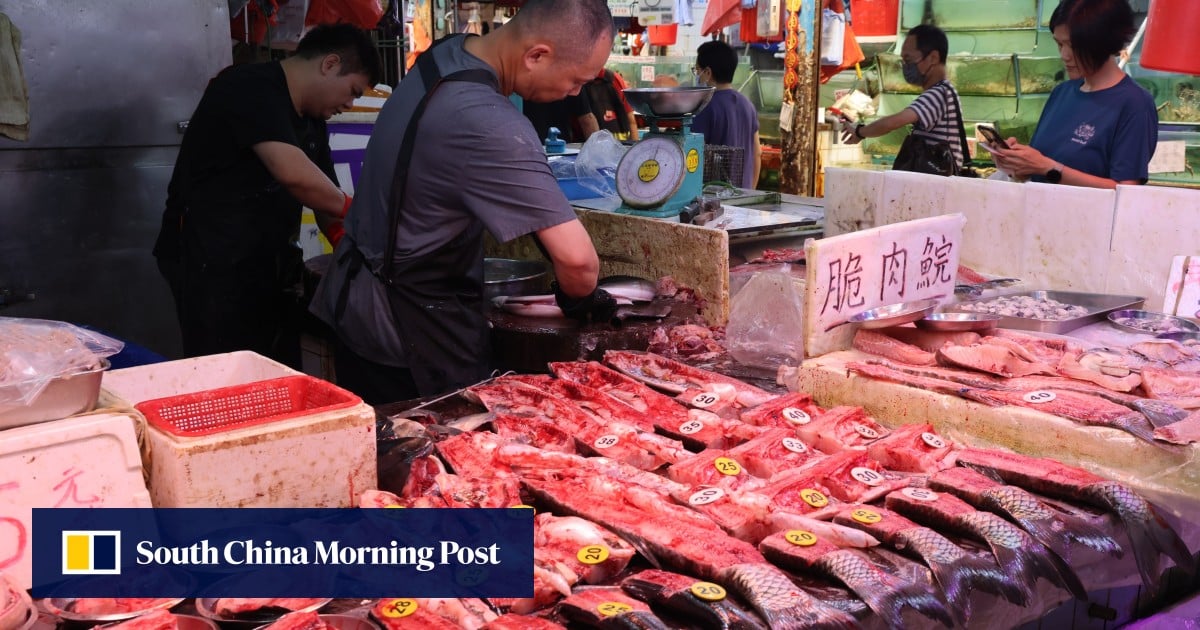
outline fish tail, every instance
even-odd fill
[[[1073,570],[1059,557],[1039,542],[1027,539],[1026,544],[1010,547],[989,541],[992,550],[1000,565],[1008,575],[1018,576],[1027,583],[1021,588],[1032,597],[1032,592],[1028,589],[1034,585],[1039,577],[1065,589],[1079,599],[1087,601],[1086,590]]]
[[[1017,522],[1034,538],[1064,559],[1069,560],[1074,542],[1101,552],[1117,558],[1124,556],[1124,551],[1114,539],[1098,528],[1078,517],[1060,513],[1053,518],[1016,518]]]
[[[1190,575],[1194,574],[1196,566],[1187,546],[1145,499],[1115,481],[1089,485],[1086,492],[1110,508],[1122,521],[1130,539],[1137,566],[1143,583],[1153,594],[1157,592],[1161,575],[1159,557],[1161,553],[1171,558],[1178,567]]]
[[[888,574],[881,572],[883,579],[872,588],[857,588],[853,591],[873,610],[892,627],[901,628],[905,625],[901,615],[905,607],[913,608],[929,619],[939,621],[947,627],[954,627],[955,621],[943,602],[935,593],[919,584],[899,580]]]
[[[970,593],[973,586],[978,586],[980,581],[991,564],[993,574],[999,574],[994,563],[970,556],[965,554],[949,562],[926,561],[926,563],[946,598],[949,608],[963,627],[971,618],[971,608]]]
[[[759,612],[772,630],[799,630],[808,628],[826,630],[846,630],[858,628],[857,622],[846,613],[825,605],[794,585],[789,578],[778,569],[768,564],[747,563],[733,566],[722,571],[721,578],[726,586],[738,593]]]

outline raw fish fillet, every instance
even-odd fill
[[[594,628],[625,628],[647,630],[669,630],[668,626],[654,614],[646,604],[629,596],[618,587],[581,589],[559,603],[557,610],[560,615],[572,621]]]
[[[726,451],[729,457],[740,463],[750,474],[765,479],[769,479],[778,473],[803,466],[816,459],[823,458],[824,454],[820,453],[795,436],[795,432],[789,428],[775,428],[767,431],[760,436]]]
[[[1154,434],[1155,438],[1161,440],[1177,444],[1189,444],[1195,442],[1200,442],[1200,410],[1192,412],[1182,420],[1166,426],[1155,429]]]
[[[419,605],[415,599],[401,598],[383,598],[377,601],[371,612],[371,616],[387,630],[462,630],[459,624],[439,615],[428,607]]]
[[[864,451],[867,444],[888,434],[889,430],[870,418],[861,407],[851,406],[840,406],[831,408],[814,418],[811,422],[797,426],[795,430],[797,437],[821,451],[829,454],[851,450]]]
[[[1142,369],[1143,387],[1149,397],[1170,402],[1176,406],[1187,409],[1195,409],[1200,408],[1200,373],[1181,372],[1176,370],[1147,367]]]
[[[969,346],[944,346],[936,352],[937,363],[946,366],[971,369],[1004,377],[1016,377],[1037,374],[1055,374],[1052,366],[1036,362],[1032,362],[1016,354],[1011,348],[996,343],[986,343],[986,337],[985,342]]]
[[[565,626],[541,617],[537,617],[507,613],[490,622],[483,626],[483,630],[565,630]]]
[[[1006,340],[1020,346],[1023,355],[1029,357],[1033,360],[1048,365],[1057,365],[1066,351],[1079,347],[1064,339],[1058,338],[1045,338],[1014,330],[1002,328],[996,328],[983,340]]]
[[[1155,444],[1151,426],[1144,415],[1131,409],[1094,395],[1064,390],[1039,390],[1053,394],[1053,399],[1041,401],[1029,401],[1022,392],[965,389],[961,392],[963,397],[992,406],[1013,406],[1024,407],[1076,421],[1086,425],[1107,427],[1124,431],[1151,444]]]
[[[74,600],[71,608],[72,612],[85,615],[101,615],[142,611],[161,605],[170,600],[165,598],[79,598]]]
[[[793,392],[780,396],[753,408],[744,410],[740,413],[740,419],[743,423],[759,426],[785,428],[791,429],[819,415],[823,410],[815,404],[809,394],[801,392]]]
[[[266,626],[264,630],[330,630],[330,626],[320,619],[319,614],[315,611],[307,611],[305,612],[294,612],[284,615],[274,622]]]
[[[900,426],[884,437],[867,445],[868,455],[886,469],[898,471],[932,473],[952,465],[948,460],[954,447],[949,441],[936,434],[931,424],[911,424]]]
[[[852,343],[854,348],[867,353],[902,363],[914,365],[936,365],[936,359],[934,354],[915,346],[878,332],[860,329],[856,332]]]
[[[463,630],[479,630],[488,622],[499,617],[482,600],[473,598],[415,598],[414,600],[421,609],[428,611],[450,621]]]
[[[1151,594],[1157,592],[1161,575],[1159,560],[1160,554],[1168,555],[1185,572],[1194,572],[1195,563],[1186,545],[1147,501],[1126,486],[1078,468],[1071,467],[1056,461],[993,450],[965,449],[959,452],[958,463],[997,477],[1006,482],[1049,497],[1082,502],[1111,511],[1121,519],[1129,536],[1142,581]]]
[[[745,408],[751,408],[775,398],[776,395],[734,378],[697,368],[650,353],[611,350],[605,352],[604,361],[618,370],[632,377],[669,392],[677,394],[691,388],[706,390],[709,386],[716,384],[729,384],[737,390],[737,403]]]

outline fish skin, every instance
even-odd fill
[[[1055,511],[1025,490],[1017,487],[1000,484],[979,472],[963,467],[957,467],[931,476],[929,480],[930,488],[953,494],[977,507],[1006,517],[1018,524],[1037,540],[1069,562],[1075,543],[1083,545],[1116,558],[1122,557],[1125,553],[1117,542],[1098,528],[1078,517]]]
[[[658,605],[686,616],[698,622],[703,622],[703,627],[724,630],[765,630],[766,626],[751,613],[743,609],[728,598],[717,601],[702,600],[690,591],[690,586],[698,581],[694,578],[661,570],[649,569],[627,577],[621,581],[621,586],[627,593],[651,605]]]
[[[1048,496],[1069,501],[1080,501],[1112,512],[1124,523],[1141,577],[1151,595],[1157,594],[1160,585],[1160,555],[1167,555],[1182,570],[1190,575],[1195,573],[1196,566],[1188,547],[1146,500],[1126,486],[1086,471],[1052,460],[993,450],[965,449],[959,453],[958,463],[988,474],[993,474],[1011,484]]]
[[[668,626],[652,612],[646,604],[630,597],[618,588],[612,587],[580,589],[559,603],[557,609],[559,614],[569,619],[591,627],[606,630],[670,630]],[[630,606],[632,610],[614,615],[606,615],[598,611],[598,607],[607,602],[615,602]]]
[[[1023,608],[1029,600],[1012,578],[1002,570],[994,560],[970,554],[940,533],[916,523],[899,514],[878,506],[869,508],[883,516],[878,524],[863,523],[852,517],[852,512],[862,506],[848,505],[833,518],[835,523],[857,528],[879,538],[891,548],[919,559],[928,567],[945,595],[952,611],[957,611],[961,621],[968,621],[971,614],[970,591],[975,588],[1000,596]]]
[[[912,519],[934,527],[946,527],[986,542],[1003,570],[1010,575],[1018,576],[1018,584],[1029,601],[1034,595],[1031,589],[1039,576],[1068,591],[1078,598],[1086,601],[1086,590],[1073,571],[1059,557],[1016,526],[993,514],[978,511],[951,495],[940,494],[935,501],[918,501],[893,491],[885,500],[886,507]]]
[[[607,488],[586,485],[578,480],[551,480],[523,477],[522,482],[530,493],[562,513],[577,515],[602,525],[632,544],[657,564],[717,582],[736,592],[758,611],[773,630],[788,630],[806,628],[856,628],[853,618],[816,600],[793,585],[785,575],[767,562],[753,546],[724,534],[714,525],[702,527],[674,517],[662,517],[657,512],[626,505],[624,494],[615,483]],[[688,541],[703,544],[703,553],[688,553]]]
[[[879,568],[860,550],[841,549],[822,540],[810,548],[797,547],[787,540],[783,532],[768,537],[760,543],[759,548],[763,555],[774,564],[790,571],[814,571],[836,579],[853,591],[878,615],[894,628],[903,628],[902,608],[910,607],[932,620],[939,621],[948,627],[953,627],[955,621],[934,592],[918,584],[906,581]]]

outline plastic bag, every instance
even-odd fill
[[[822,10],[820,48],[820,64],[828,66],[841,66],[843,59],[845,30],[846,26],[844,14],[827,9]]]
[[[348,23],[362,29],[374,29],[384,12],[379,0],[311,0],[305,23],[309,27],[325,23]]]
[[[602,130],[591,135],[583,145],[575,160],[576,176],[580,185],[590,191],[597,193],[597,197],[616,197],[615,176],[616,168],[627,149],[607,130]]]
[[[836,99],[832,106],[840,111],[847,116],[847,118],[853,122],[865,117],[873,116],[876,111],[872,98],[868,95],[856,89],[847,93]]]
[[[796,365],[803,359],[804,351],[804,281],[790,272],[757,272],[736,295],[732,302],[730,318],[726,330],[726,344],[730,354],[741,363],[775,370],[780,364]]]
[[[44,320],[0,317],[0,406],[22,406],[30,404],[52,380],[63,375],[94,370],[102,364],[100,360],[121,352],[124,342],[63,322]]]

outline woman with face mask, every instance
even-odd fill
[[[1158,120],[1153,98],[1118,66],[1116,57],[1135,33],[1133,13],[1127,0],[1063,0],[1052,14],[1049,25],[1069,79],[1055,87],[1045,105],[1029,145],[1023,145],[1010,137],[1007,148],[997,147],[993,154],[998,167],[1013,176],[1029,177],[1034,181],[1113,189],[1118,184],[1144,184],[1148,178],[1148,164],[1156,149]]]
[[[850,124],[842,131],[844,142],[854,144],[865,138],[881,136],[906,125],[912,125],[915,132],[946,143],[952,148],[956,163],[963,164],[963,158],[960,139],[960,125],[962,120],[957,93],[946,77],[947,38],[941,28],[924,23],[909,30],[901,48],[904,78],[909,83],[925,90],[905,109],[867,124]]]

